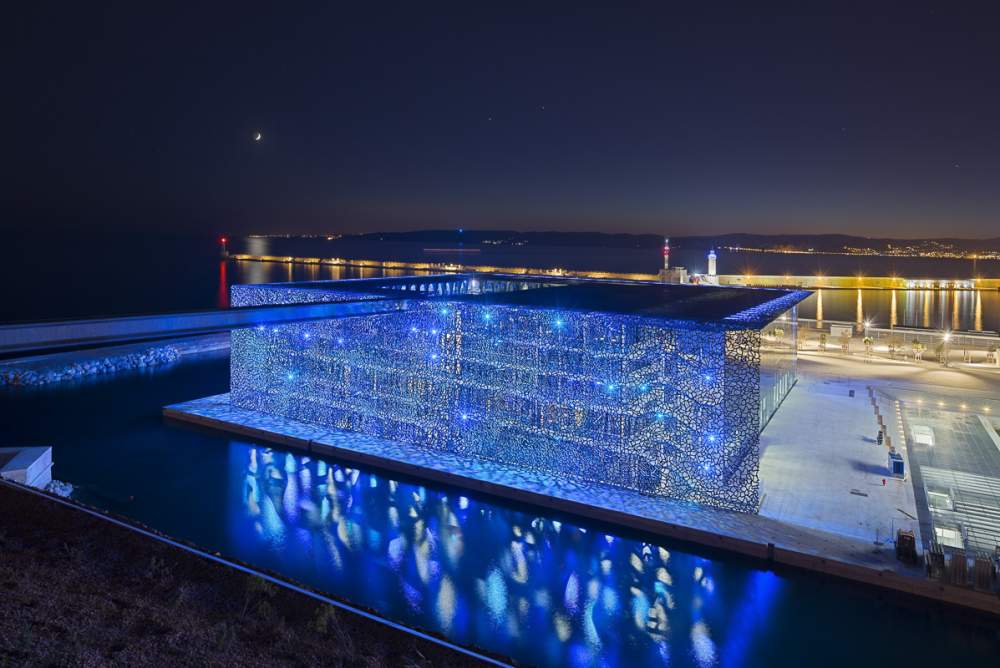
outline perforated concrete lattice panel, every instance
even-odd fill
[[[301,284],[309,299],[409,299],[407,309],[389,313],[235,330],[232,335],[231,400],[235,406],[401,442],[426,450],[450,452],[745,512],[755,512],[758,504],[758,438],[763,419],[761,397],[761,348],[781,348],[783,387],[794,382],[794,336],[784,336],[796,318],[794,306],[805,293],[518,278],[487,275],[452,276]],[[233,286],[233,305],[289,302],[295,298],[295,285]],[[773,334],[780,319],[782,337]]]

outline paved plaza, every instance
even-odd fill
[[[780,521],[860,539],[871,543],[891,541],[897,528],[918,530],[916,502],[909,478],[900,479],[889,476],[887,447],[876,442],[877,424],[864,379],[839,378],[817,374],[806,361],[800,370],[800,380],[762,434],[760,470],[762,498],[760,514]]]
[[[899,528],[913,529],[925,549],[933,539],[947,548],[992,552],[1000,541],[1000,407],[1000,371],[972,367],[946,368],[936,364],[885,360],[865,361],[862,356],[804,353],[799,358],[799,383],[761,436],[762,515],[793,524],[872,541],[885,541]],[[875,444],[876,420],[866,389],[873,387],[893,443],[905,459],[906,477],[899,480],[888,475],[886,447]]]

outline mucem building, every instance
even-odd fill
[[[758,505],[759,434],[796,380],[796,305],[808,292],[479,274],[232,286],[232,306],[382,300],[386,310],[346,317],[233,330],[230,403],[236,407],[466,457],[745,512],[756,512]]]

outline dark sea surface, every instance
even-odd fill
[[[228,390],[228,356],[208,355],[162,369],[126,373],[38,390],[0,388],[0,441],[4,444],[53,445],[55,477],[75,484],[77,499],[134,519],[181,539],[274,571],[401,622],[540,666],[852,666],[995,665],[1000,645],[1000,626],[959,612],[796,571],[767,569],[763,564],[438,485],[427,484],[210,431],[188,428],[162,420],[161,406]]]
[[[371,277],[404,273],[349,267],[222,261],[216,237],[108,236],[44,237],[21,238],[0,266],[4,298],[0,302],[0,323],[218,308],[228,306],[228,285],[238,283]],[[355,240],[236,238],[230,245],[231,252],[318,257],[335,257],[550,268],[587,269],[621,272],[655,273],[663,261],[660,248],[607,248],[540,246],[462,246],[458,244],[363,241]],[[892,322],[892,299],[896,300],[895,325],[970,330],[1000,330],[1000,291],[950,292],[864,290],[861,296],[863,317],[886,327]],[[719,272],[768,274],[883,275],[894,273],[910,278],[968,279],[974,275],[971,261],[790,254],[733,253],[719,251]],[[857,290],[823,290],[823,319],[857,321]],[[672,263],[697,271],[705,271],[705,250],[680,247],[672,251]],[[975,271],[981,276],[1000,276],[1000,261],[978,262]],[[801,305],[801,316],[816,317],[818,304],[815,296]]]

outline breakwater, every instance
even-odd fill
[[[619,280],[660,281],[663,276],[653,273],[634,273],[567,269],[559,267],[529,267],[462,264],[451,262],[418,262],[331,257],[327,258],[271,255],[231,254],[228,259],[238,262],[257,262],[312,266],[353,267],[384,272],[497,273]],[[714,277],[692,274],[693,280],[730,286],[814,289],[959,290],[1000,290],[1000,278],[976,278],[964,280],[942,279],[912,279],[902,276],[870,276],[763,274],[745,273],[741,274],[720,274]]]
[[[16,365],[0,370],[0,385],[29,386],[44,385],[78,379],[85,377],[114,373],[124,371],[157,367],[174,363],[180,359],[181,353],[173,345],[151,347],[141,351],[109,355],[59,363],[39,368],[27,367]]]

